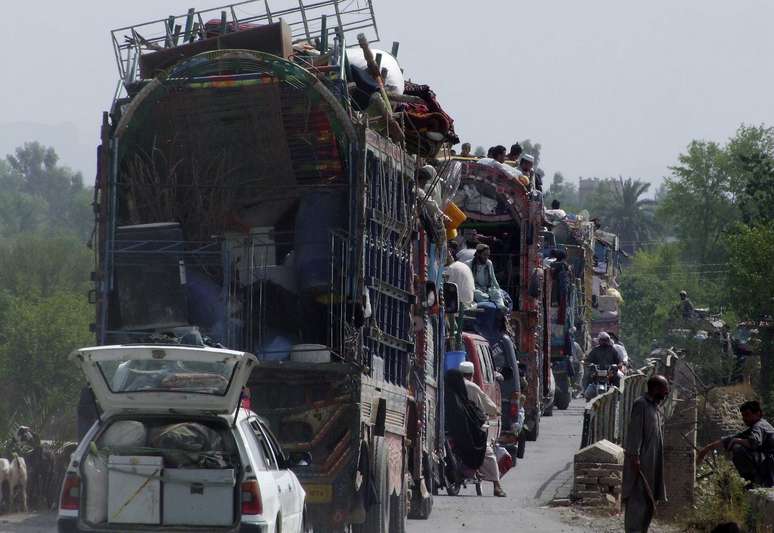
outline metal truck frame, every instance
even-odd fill
[[[479,164],[473,161],[461,159],[462,173],[459,196],[467,185],[485,193],[499,203],[497,214],[485,214],[466,208],[463,200],[455,201],[469,219],[459,229],[495,229],[499,232],[509,233],[511,240],[500,253],[493,249],[492,259],[496,269],[506,270],[506,279],[499,279],[500,286],[510,294],[514,304],[510,322],[515,334],[513,339],[517,345],[519,363],[526,365],[528,386],[526,395],[524,431],[528,441],[538,439],[540,418],[544,409],[552,403],[551,386],[551,366],[548,340],[550,333],[550,324],[545,315],[546,298],[550,299],[550,284],[543,266],[541,229],[543,213],[542,196],[531,192],[506,173],[493,167]]]
[[[377,123],[350,107],[344,56],[348,32],[375,29],[372,6],[332,0],[273,13],[263,0],[252,6],[267,12],[254,20],[240,20],[233,6],[224,6],[217,35],[209,35],[202,12],[189,11],[183,32],[174,17],[113,32],[122,85],[110,113],[104,113],[95,190],[95,332],[99,343],[126,343],[160,337],[175,342],[212,342],[257,353],[260,361],[249,382],[252,408],[267,419],[288,452],[310,452],[313,464],[297,471],[307,493],[307,514],[315,531],[361,531],[371,533],[403,533],[406,514],[426,519],[432,507],[432,462],[440,461],[438,437],[442,423],[436,417],[445,336],[441,287],[446,239],[422,230],[414,178],[417,159],[389,138],[389,125]],[[310,27],[320,35],[317,49],[333,58],[328,66],[316,67],[312,58],[295,53],[287,42],[310,39]],[[240,49],[229,48],[230,38],[244,39],[243,30],[255,38]],[[332,13],[311,16],[310,9],[330,8]],[[156,71],[171,54],[176,60]],[[161,24],[163,37],[149,32]]]

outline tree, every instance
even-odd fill
[[[59,292],[65,292],[85,295],[90,286],[90,272],[93,266],[93,255],[81,241],[72,236],[52,237],[45,237],[38,235],[23,235],[4,243],[0,248],[0,290],[6,291],[13,296],[28,297],[42,296],[47,297]]]
[[[91,206],[91,191],[84,187],[82,175],[58,164],[58,157],[54,149],[32,141],[16,149],[14,155],[7,156],[6,161],[0,168],[0,207],[4,213],[1,219],[5,235],[21,232],[46,230],[53,233],[72,232],[83,238],[88,237],[93,221]]]
[[[533,143],[530,139],[526,139],[520,143],[523,153],[528,154],[533,156],[535,160],[534,164],[534,168],[537,168],[539,165],[542,146],[540,143]]]
[[[3,401],[0,407],[0,428],[7,430],[8,421],[15,420],[22,422],[39,421],[39,429],[45,430],[44,438],[64,436],[72,438],[73,416],[83,378],[77,368],[66,359],[72,350],[94,342],[89,327],[94,311],[82,294],[60,293],[45,298],[12,297],[2,325],[3,338],[0,344],[0,385],[3,391]],[[68,435],[52,435],[52,425],[58,422],[59,426],[69,430]],[[45,415],[46,420],[40,420]]]
[[[740,216],[734,204],[733,185],[728,170],[728,158],[724,149],[715,142],[693,141],[688,147],[687,153],[679,155],[679,165],[671,167],[672,175],[665,180],[666,193],[658,213],[673,225],[674,233],[681,241],[688,256],[698,263],[706,264],[723,260],[722,237],[725,231],[730,228]]]
[[[771,280],[772,266],[774,262],[774,220],[770,220],[765,223],[753,226],[739,226],[727,236],[727,248],[729,252],[727,287],[732,306],[740,318],[760,323],[762,376],[761,377],[761,389],[768,407],[774,408],[774,368],[771,359],[774,354],[774,286]]]
[[[550,205],[553,200],[557,200],[561,202],[562,208],[570,212],[575,212],[579,211],[578,195],[576,185],[571,182],[567,182],[561,172],[555,172],[552,183],[549,189],[546,193],[545,200],[545,205]]]
[[[732,186],[736,194],[736,199],[743,221],[748,224],[759,223],[774,219],[774,129],[763,126],[750,127],[742,125],[726,147]]]
[[[648,241],[656,235],[658,227],[654,219],[654,200],[642,197],[650,187],[650,183],[644,183],[637,180],[620,178],[612,183],[610,201],[601,207],[599,211],[604,226],[617,235],[622,243],[622,249],[630,253],[641,247],[641,243]]]

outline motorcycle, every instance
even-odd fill
[[[445,444],[445,448],[444,481],[446,491],[449,496],[457,496],[462,488],[466,488],[468,484],[474,484],[477,496],[482,496],[481,480],[478,476],[477,471],[467,467],[454,451],[454,446],[453,439],[447,436]]]
[[[596,397],[605,393],[613,386],[618,386],[620,382],[619,370],[617,366],[611,366],[607,368],[599,366],[595,364],[590,364],[587,371],[590,373],[590,378],[587,386],[584,392],[584,396],[587,402],[591,401]]]

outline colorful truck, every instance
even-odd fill
[[[464,238],[475,231],[492,238],[492,260],[500,287],[507,292],[512,301],[510,324],[518,351],[519,363],[525,367],[527,383],[525,412],[526,416],[524,432],[528,440],[537,440],[540,418],[544,410],[553,403],[553,383],[550,354],[550,324],[545,313],[546,303],[550,298],[550,284],[543,265],[541,228],[543,213],[542,197],[532,192],[502,169],[468,160],[461,160],[462,176],[455,202],[468,218],[459,229]]]
[[[256,354],[259,361],[249,380],[250,404],[270,425],[287,451],[311,454],[312,465],[297,472],[307,494],[307,514],[315,531],[403,532],[406,514],[426,519],[432,507],[432,463],[441,459],[442,422],[436,418],[444,341],[443,272],[446,238],[424,224],[415,181],[419,155],[407,148],[393,119],[370,116],[353,102],[347,56],[357,32],[364,56],[369,55],[367,42],[378,38],[371,2],[329,1],[270,12],[269,2],[258,0],[114,30],[113,35],[121,87],[110,112],[103,115],[95,195],[95,332],[100,345],[148,341],[220,345]],[[388,98],[383,86],[373,93]]]

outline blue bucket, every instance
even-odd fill
[[[461,363],[466,360],[466,351],[452,351],[445,353],[444,364],[444,370],[447,371],[453,369],[458,369]]]

